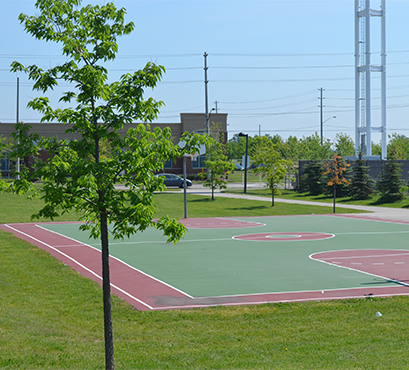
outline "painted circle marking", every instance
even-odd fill
[[[271,238],[275,239],[279,238],[283,239],[298,238],[302,237],[302,235],[298,234],[284,234],[276,233],[278,234],[274,234],[266,235],[267,238]]]
[[[334,234],[324,233],[309,232],[285,233],[276,233],[272,232],[270,233],[263,233],[247,234],[243,235],[233,236],[233,239],[251,241],[289,241],[312,240],[317,240],[328,239],[334,237]]]

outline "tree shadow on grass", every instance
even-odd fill
[[[224,209],[228,210],[235,211],[239,210],[244,211],[264,210],[268,208],[269,209],[273,208],[270,206],[265,206],[261,205],[263,206],[258,206],[240,207],[229,207]]]
[[[204,203],[213,202],[217,200],[217,198],[213,199],[209,198],[205,198],[201,199],[188,199],[188,202],[193,203]]]

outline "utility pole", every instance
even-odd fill
[[[19,80],[18,71],[17,74],[17,90],[16,109],[16,123],[18,124],[20,120],[19,115]],[[16,162],[17,178],[19,181],[20,177],[20,158],[18,157]]]
[[[218,112],[218,104],[219,102],[217,100],[213,103],[215,103],[215,111],[217,115]]]
[[[204,56],[204,73],[205,93],[205,115],[206,123],[205,121],[206,132],[209,136],[210,135],[209,122],[208,103],[208,88],[207,69],[208,71],[207,62],[207,58],[208,54],[205,52],[203,56]]]
[[[323,107],[324,109],[323,100],[323,93],[324,89],[322,87],[319,89],[320,93],[320,98],[319,96],[320,101],[320,105],[318,106],[320,109],[320,131],[321,147],[323,144]]]

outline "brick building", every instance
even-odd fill
[[[180,123],[150,123],[152,129],[157,127],[162,128],[168,127],[171,129],[174,143],[177,144],[180,140],[181,135],[185,132],[206,133],[205,120],[205,113],[180,113]],[[32,128],[32,132],[35,132],[44,137],[56,137],[59,139],[64,139],[73,140],[80,139],[80,134],[65,133],[69,125],[58,123],[28,123]],[[227,142],[227,114],[221,113],[215,113],[210,115],[209,122],[210,128],[214,125],[217,129],[224,142]],[[202,171],[204,158],[198,157],[196,161],[192,161],[188,157],[187,164],[187,174],[193,174],[198,173]],[[175,162],[168,161],[165,165],[165,172],[180,174],[183,172],[182,166],[183,162],[182,158],[178,158]],[[14,128],[15,123],[0,123],[0,136],[9,137]],[[9,163],[6,159],[2,159],[1,164],[2,175],[7,177],[9,169]],[[126,125],[121,133],[125,134],[128,129],[138,124],[131,125]]]

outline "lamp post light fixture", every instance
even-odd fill
[[[246,137],[246,141],[245,158],[244,165],[245,169],[244,186],[244,194],[246,194],[247,182],[247,178],[248,160],[248,134],[243,134],[245,133],[240,132],[238,136],[241,137]]]
[[[321,136],[320,134],[321,142],[321,147],[323,144],[323,127],[324,123],[333,118],[336,119],[334,118],[338,118],[335,115],[331,117],[330,117],[323,121],[322,120],[321,118]]]

